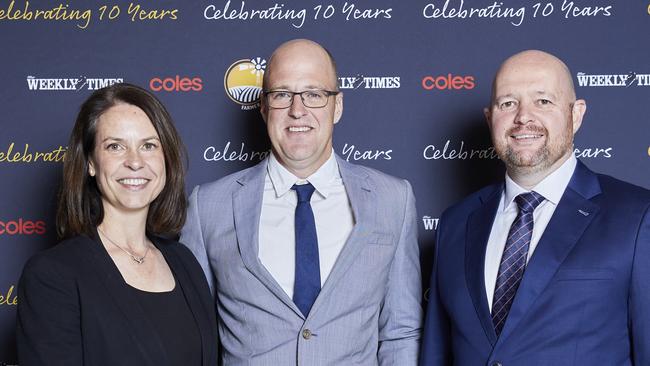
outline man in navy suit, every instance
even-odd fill
[[[485,111],[495,149],[507,168],[505,181],[482,189],[446,211],[437,232],[437,241],[420,365],[555,365],[650,365],[650,191],[593,172],[573,156],[573,138],[580,126],[586,109],[585,100],[576,99],[570,71],[560,59],[542,51],[525,51],[511,57],[502,64],[494,80],[491,103]]]

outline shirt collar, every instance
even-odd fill
[[[578,161],[573,154],[561,166],[538,183],[532,190],[542,195],[548,201],[555,205],[559,202],[572,176]],[[507,210],[513,202],[516,196],[520,194],[530,192],[516,183],[506,174],[503,211]]]
[[[339,169],[333,149],[331,154],[327,161],[315,172],[304,180],[297,177],[285,168],[277,159],[272,152],[270,155],[269,162],[267,166],[267,173],[275,191],[276,197],[280,197],[287,193],[295,183],[300,184],[307,182],[312,184],[320,195],[327,198],[332,189],[332,183],[336,180],[341,178]]]

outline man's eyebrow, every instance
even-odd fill
[[[304,87],[300,90],[296,90],[296,91],[317,90],[327,90],[327,88],[321,85],[315,85],[311,84]],[[272,88],[268,89],[272,91],[277,90],[288,90],[286,91],[292,90],[286,85],[279,85]]]
[[[543,95],[550,96],[556,98],[557,98],[557,94],[549,91],[539,90],[534,93],[539,96]]]
[[[497,102],[503,99],[510,98],[514,98],[514,94],[510,93],[502,95],[500,95],[494,98],[494,102]]]

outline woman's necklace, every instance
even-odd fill
[[[140,257],[135,255],[121,246],[119,245],[114,241],[103,231],[98,227],[97,226],[98,231],[112,244],[130,256],[132,260],[138,264],[143,264],[147,255],[149,251],[150,247],[149,245],[146,245],[146,250],[143,256]]]

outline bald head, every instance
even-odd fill
[[[575,89],[570,71],[564,62],[555,56],[546,52],[538,50],[526,50],[510,57],[502,63],[495,76],[492,86],[492,102],[498,97],[496,94],[497,84],[505,79],[525,77],[525,74],[533,70],[537,71],[541,71],[547,74],[549,78],[555,78],[564,96],[572,102],[576,99]]]
[[[324,75],[331,84],[327,86],[329,90],[338,91],[338,81],[335,61],[329,51],[319,44],[313,41],[306,39],[294,39],[281,44],[272,54],[269,60],[263,79],[264,89],[268,89],[268,81],[275,69],[280,64],[289,62],[296,63],[301,63],[305,62],[314,63],[321,65]]]
[[[530,189],[559,167],[573,155],[573,137],[581,125],[583,116],[586,110],[585,100],[576,100],[574,87],[569,69],[560,59],[548,53],[536,50],[530,50],[516,54],[504,61],[496,74],[492,89],[491,105],[484,110],[491,133],[493,144],[499,156],[505,163],[509,176],[521,186]]]
[[[278,47],[270,58],[264,77],[263,86],[266,91],[260,101],[260,111],[265,122],[271,143],[273,156],[287,169],[297,177],[306,178],[315,172],[328,160],[332,153],[332,139],[334,126],[341,117],[343,109],[343,94],[338,91],[336,73],[331,57],[323,47],[313,41],[302,39],[297,39],[285,43]],[[288,106],[271,107],[271,103],[278,94],[286,96],[289,92],[292,96]],[[314,107],[314,95],[325,97],[317,100],[323,104]],[[331,92],[321,94],[322,90]],[[310,102],[304,98],[313,98]]]

